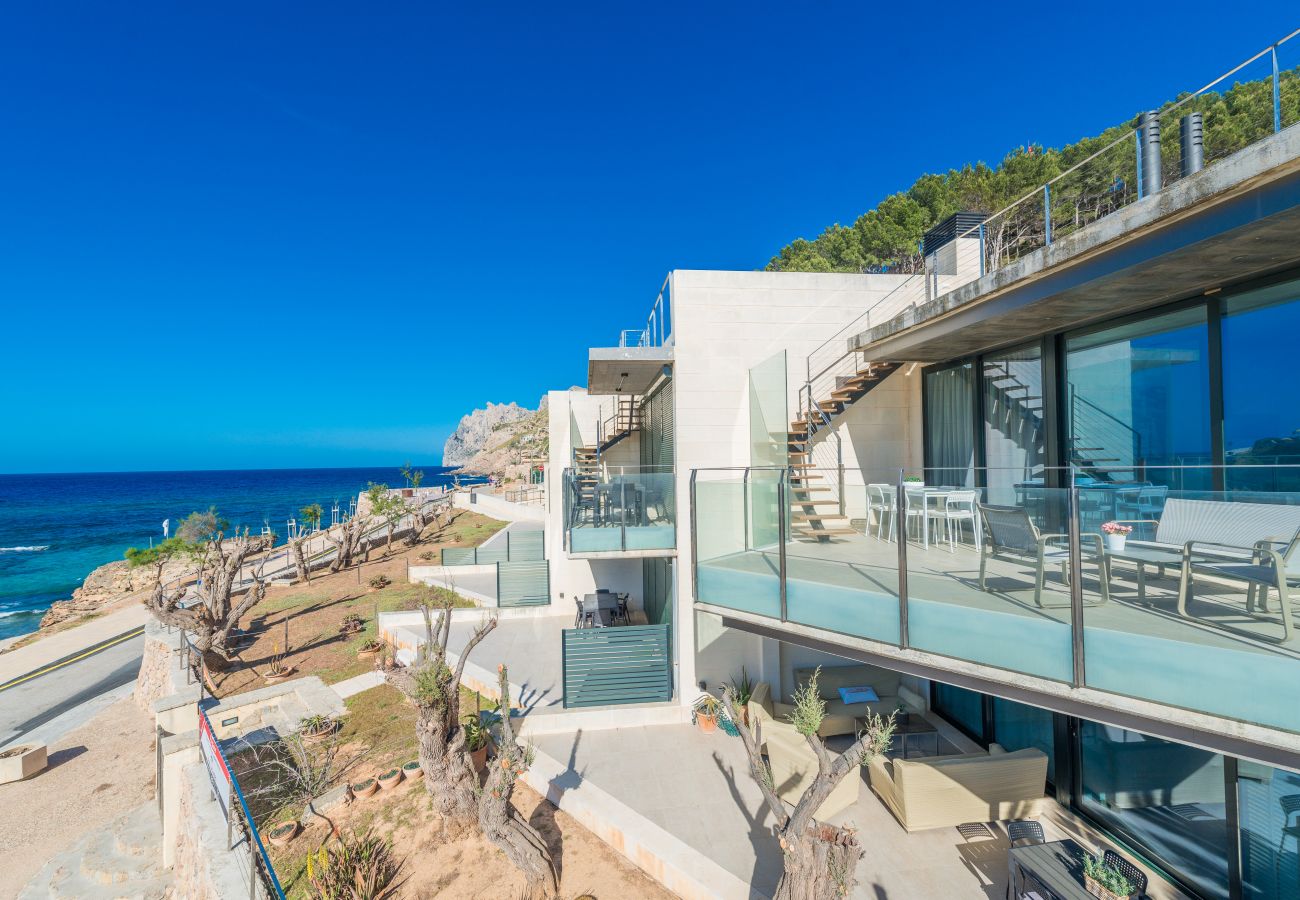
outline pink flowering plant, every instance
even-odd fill
[[[1111,535],[1127,535],[1134,531],[1132,527],[1116,521],[1110,521],[1105,523],[1101,526],[1101,530],[1106,534]]]

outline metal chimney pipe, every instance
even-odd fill
[[[1159,116],[1153,112],[1144,112],[1139,115],[1138,123],[1142,197],[1150,196],[1162,188],[1162,174]]]
[[[1180,121],[1181,161],[1181,176],[1185,177],[1200,171],[1204,165],[1203,132],[1203,120],[1201,112],[1195,112],[1183,116]]]

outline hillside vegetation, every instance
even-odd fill
[[[1016,148],[994,167],[980,161],[942,174],[924,174],[909,189],[890,195],[847,227],[834,223],[812,242],[800,237],[785,247],[765,266],[768,271],[830,272],[917,272],[921,267],[919,247],[924,231],[957,211],[996,213],[1110,144],[1137,125],[1137,117],[1058,149],[1032,145]],[[1223,93],[1209,92],[1188,101],[1162,120],[1163,166],[1166,182],[1176,177],[1180,166],[1179,117],[1192,112],[1203,113],[1205,161],[1207,165],[1273,133],[1272,79],[1236,83]],[[1053,229],[1062,221],[1079,226],[1128,201],[1115,196],[1136,186],[1135,144],[1126,140],[1065,178],[1053,188]],[[1283,126],[1300,122],[1300,70],[1282,72],[1281,85]],[[1023,214],[1009,219],[1037,219],[1037,228],[1042,231],[1042,204],[1026,203]],[[1009,228],[1033,228],[1031,221],[1011,221]],[[1009,244],[1017,235],[999,236]]]

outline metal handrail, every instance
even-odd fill
[[[671,271],[665,278],[657,296],[652,303],[645,327],[641,329],[625,329],[620,334],[619,347],[663,347],[671,337],[670,302],[665,302],[665,298],[668,294],[672,275]],[[628,340],[631,335],[637,336],[634,343]]]
[[[931,273],[922,272],[910,276],[833,334],[810,352],[805,359],[805,385],[798,390],[797,403],[798,410],[807,414],[808,421],[829,421],[829,417],[819,412],[815,399],[827,376],[841,370],[845,361],[861,351],[859,346],[850,345],[823,364],[824,349],[841,338],[849,331],[865,325],[869,328],[876,312],[905,309],[915,304],[898,302],[923,293]],[[1028,202],[1038,201],[1043,204],[1043,246],[1052,244],[1052,215],[1053,187],[1115,148],[1135,139],[1142,132],[1140,126],[1124,130],[1118,137],[1042,184],[1035,187],[987,217],[983,223],[969,227],[954,236],[954,240],[978,238],[980,242],[978,271],[981,276],[1000,270],[1015,261],[986,260],[985,237],[989,228],[1005,222],[1013,212]],[[1300,29],[1296,29],[1199,88],[1156,112],[1157,119],[1171,115],[1253,63],[1272,54],[1273,128],[1274,133],[1282,129],[1279,67],[1277,58],[1278,48],[1300,35]],[[1097,216],[1093,221],[1110,214],[1112,210]]]

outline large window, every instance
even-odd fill
[[[961,728],[978,741],[984,741],[985,735],[983,705],[984,695],[962,688],[935,682],[932,687],[932,704],[935,710]]]
[[[973,486],[975,465],[973,367],[970,362],[926,373],[924,379],[925,453],[926,466],[931,470],[925,476],[928,484],[956,486]]]
[[[1227,489],[1300,491],[1300,470],[1274,469],[1243,470],[1236,466],[1272,466],[1300,464],[1300,393],[1294,389],[1296,368],[1295,338],[1300,332],[1300,282],[1291,282],[1224,299],[1222,325],[1225,463],[1235,468],[1227,470]]]
[[[1238,766],[1238,780],[1243,897],[1253,900],[1268,898],[1300,897],[1300,774],[1242,761]]]
[[[1228,835],[1223,756],[1116,727],[1081,720],[1079,727],[1081,752],[1081,793],[1077,800],[1082,809],[1192,885],[1205,897],[1228,897]]]
[[[984,356],[982,366],[985,463],[987,467],[988,503],[1010,505],[1016,501],[1015,485],[1042,479],[1046,440],[1041,346],[1036,344]]]
[[[1205,306],[1198,306],[1067,339],[1067,407],[1063,412],[1067,420],[1069,460],[1085,473],[1103,482],[1153,481],[1180,489],[1210,489],[1207,472],[1181,473],[1156,467],[1205,465],[1213,462],[1209,415],[1209,348]]]
[[[1052,780],[1054,772],[1055,749],[1054,744],[1054,715],[1049,711],[1000,698],[992,698],[993,740],[1009,751],[1013,751],[1032,747],[1042,750],[1048,757],[1048,780]]]

